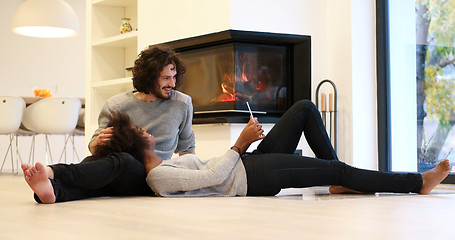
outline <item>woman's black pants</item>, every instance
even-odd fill
[[[247,173],[248,189],[247,196],[271,196],[275,195],[285,188],[298,188],[316,186],[337,185],[363,192],[392,192],[407,193],[411,192],[418,193],[422,186],[422,178],[420,174],[414,173],[380,172],[355,168],[339,161],[329,139],[318,110],[312,102],[307,100],[303,100],[296,103],[284,114],[258,146],[256,150],[251,153],[246,153],[241,156]],[[294,153],[303,132],[309,145],[316,157],[299,156]]]
[[[146,176],[144,165],[129,154],[127,153],[112,153],[105,157],[98,159],[92,157],[88,157],[78,164],[57,164],[49,166],[54,170],[54,179],[51,179],[51,183],[54,189],[54,193],[56,197],[56,202],[60,202],[90,198],[94,197],[111,196],[142,196],[155,195],[145,181]],[[35,201],[41,202],[36,194],[35,195]]]

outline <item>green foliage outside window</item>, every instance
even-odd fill
[[[418,142],[417,142],[419,161],[419,172],[427,169],[420,169],[420,163],[433,165],[440,160],[438,157],[441,153],[442,148],[447,139],[452,128],[455,123],[455,48],[455,1],[451,0],[416,0],[417,56],[417,66],[416,70],[417,76],[417,120],[418,124],[417,129]],[[423,122],[426,117],[438,120],[438,125],[432,136],[425,136],[424,126]]]

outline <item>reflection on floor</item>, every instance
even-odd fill
[[[320,201],[329,200],[348,199],[371,198],[379,197],[402,196],[407,196],[418,195],[416,194],[408,194],[386,193],[364,194],[330,194],[327,187],[313,187],[309,188],[295,189],[294,188],[282,190],[277,196],[281,199],[288,199],[308,201]],[[450,185],[442,184],[432,191],[432,194],[455,194],[455,185]]]

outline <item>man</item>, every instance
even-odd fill
[[[117,112],[127,114],[131,120],[131,123],[156,137],[157,141],[155,148],[156,154],[163,159],[170,159],[174,152],[180,155],[195,152],[195,138],[191,127],[192,123],[193,109],[190,96],[174,90],[181,82],[186,69],[179,57],[172,50],[165,48],[151,47],[141,52],[133,68],[133,84],[135,91],[118,94],[109,99],[105,104],[99,116],[99,127],[95,132],[89,145],[89,149],[94,156],[88,157],[79,164],[57,164],[51,167],[45,167],[39,162],[35,167],[27,164],[22,165],[27,182],[36,193],[44,191],[50,194],[40,195],[34,194],[36,202],[51,203],[82,199],[93,197],[118,195],[123,196],[154,195],[145,182],[145,167],[132,150],[130,154],[111,150],[113,153],[103,157],[98,156],[97,152],[110,145],[110,139],[122,133],[122,131],[115,133],[112,127],[108,127],[110,117]],[[136,145],[138,141],[123,135],[122,151],[126,146],[125,140],[131,144]],[[62,169],[77,172],[81,178],[73,178]],[[130,128],[129,121],[126,127]],[[86,180],[96,179],[92,182]],[[99,164],[105,164],[101,168]],[[51,173],[46,172],[52,169]]]
[[[195,152],[195,138],[191,127],[193,114],[193,108],[190,96],[175,90],[181,82],[186,69],[184,65],[175,52],[168,48],[150,47],[140,53],[139,57],[135,62],[133,69],[133,85],[136,91],[123,93],[114,96],[107,101],[103,107],[98,119],[99,127],[95,132],[89,145],[90,152],[94,153],[96,147],[109,141],[112,134],[112,128],[106,128],[108,121],[110,115],[116,111],[128,114],[131,119],[133,124],[145,130],[157,138],[157,144],[155,150],[158,156],[164,159],[170,159],[173,153],[177,153],[181,155]]]

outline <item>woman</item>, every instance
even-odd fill
[[[235,145],[221,157],[205,161],[201,160],[195,155],[189,155],[174,159],[163,161],[155,155],[153,151],[149,151],[144,161],[145,168],[147,172],[147,183],[158,196],[273,196],[285,188],[297,188],[326,185],[333,185],[328,189],[332,193],[361,192],[390,192],[427,194],[447,176],[450,170],[449,160],[444,160],[433,169],[425,173],[394,173],[365,170],[354,168],[338,160],[324,127],[318,110],[312,102],[305,100],[298,102],[287,111],[268,134],[264,137],[262,128],[257,121],[251,119],[240,135]],[[306,157],[293,154],[303,131],[307,141],[317,158]],[[258,139],[263,139],[256,150],[251,153],[244,153],[250,144]],[[152,150],[154,140],[152,136],[148,140]]]
[[[144,149],[149,147],[143,136],[148,136],[143,129],[139,131],[135,128],[131,128],[131,121],[127,114],[122,115],[118,112],[111,116],[107,126],[111,131],[111,140],[94,148],[94,155],[86,158],[80,164],[55,164],[46,167],[38,161],[34,166],[24,163],[22,165],[25,179],[34,192],[35,200],[40,203],[50,203],[61,202],[105,196],[153,196],[154,194],[144,180],[146,176],[144,166],[142,162],[144,158]]]
[[[424,173],[393,173],[365,170],[354,168],[338,160],[321,120],[319,112],[312,102],[304,100],[298,102],[287,111],[267,135],[263,135],[262,127],[255,119],[251,119],[241,133],[234,146],[222,156],[208,160],[200,160],[194,153],[164,161],[159,158],[154,150],[156,139],[142,130],[131,127],[122,128],[113,126],[114,131],[120,136],[126,132],[138,135],[134,143],[145,143],[142,160],[147,174],[146,180],[151,189],[159,196],[274,196],[282,189],[292,187],[296,188],[327,185],[333,185],[328,189],[332,193],[363,192],[390,192],[427,194],[447,176],[450,170],[449,160],[444,160],[436,167]],[[59,195],[53,191],[56,185],[50,184],[48,178],[51,167],[46,168],[37,162],[38,166],[26,168],[25,173],[26,180],[42,202],[44,198],[50,199],[49,203],[59,201]],[[302,132],[317,158],[306,157],[293,154],[301,136]],[[263,139],[257,149],[251,153],[244,153],[251,143]],[[129,117],[116,113],[111,119],[125,119],[123,125],[130,126]],[[90,186],[89,181],[95,181],[96,176],[85,176],[86,186]],[[101,164],[98,168],[105,172],[113,171]],[[77,181],[78,174],[70,172],[72,181]],[[125,165],[134,164],[136,161],[124,161]],[[110,144],[116,144],[118,139],[113,137]],[[119,151],[124,149],[113,149],[104,152]],[[91,163],[97,164],[98,160]]]

